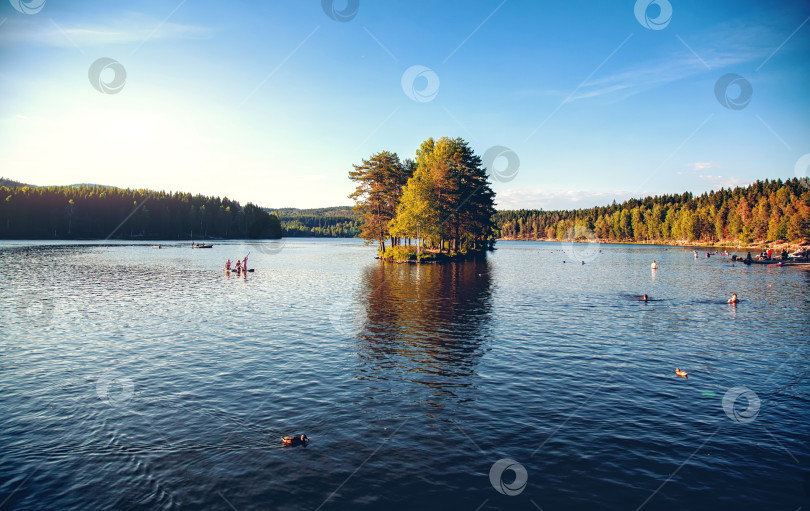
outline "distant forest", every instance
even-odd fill
[[[121,239],[171,239],[238,238],[319,237],[357,237],[361,230],[361,215],[348,206],[314,209],[264,209],[249,203],[244,206],[232,200],[196,195],[123,189],[93,185],[80,185],[60,187],[38,187],[0,178],[0,239],[94,239],[111,237]],[[620,204],[576,210],[504,210],[495,212],[493,220],[500,237],[510,239],[540,239],[561,240],[588,229],[604,241],[748,244],[771,242],[803,243],[810,239],[810,188],[806,180],[759,181],[751,185],[694,196],[690,193],[631,199]]]
[[[690,193],[633,199],[609,206],[569,211],[515,210],[496,212],[495,219],[502,237],[510,239],[544,239],[559,240],[571,237],[572,232],[580,233],[589,228],[601,240],[631,242],[670,242],[746,244],[772,242],[802,243],[810,239],[810,188],[807,181],[795,178],[790,180],[759,181],[749,186],[710,192],[695,197]]]
[[[267,209],[265,210],[276,215],[280,220],[284,237],[356,237],[360,232],[361,219],[359,213],[354,212],[350,206],[336,207],[310,209],[284,208],[280,209]]]
[[[153,239],[258,238],[281,238],[281,225],[277,217],[250,203],[243,206],[230,199],[186,194],[124,189],[91,185],[33,187],[0,178],[0,238],[9,239]]]

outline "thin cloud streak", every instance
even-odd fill
[[[161,39],[207,39],[214,33],[210,28],[174,23],[165,23],[156,30],[155,26],[162,20],[143,20],[123,24],[119,23],[108,26],[90,25],[66,25],[30,24],[16,20],[9,20],[0,33],[0,45],[22,45],[56,47],[87,47],[100,45],[141,43],[148,38],[152,40]]]
[[[631,191],[588,191],[566,190],[525,190],[507,189],[498,191],[496,197],[496,206],[497,210],[514,209],[526,209],[565,210],[585,208],[609,204],[615,201],[620,203],[633,197]]]
[[[761,60],[772,50],[766,41],[778,39],[778,35],[767,29],[760,27],[742,27],[729,25],[718,28],[714,33],[702,40],[692,41],[668,57],[664,56],[653,61],[641,62],[603,77],[586,80],[579,88],[576,93],[567,98],[566,103],[605,96],[620,101],[641,93],[672,83],[688,79],[700,74],[715,73],[719,70]],[[554,89],[526,90],[518,94],[522,96],[563,96],[568,94],[566,90]],[[740,39],[741,31],[751,37]],[[755,45],[750,44],[751,40],[763,41]]]

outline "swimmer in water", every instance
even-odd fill
[[[645,294],[644,294],[641,299],[641,300],[646,302],[647,300],[648,302],[648,296]]]
[[[730,299],[729,298],[728,303],[735,304],[736,304],[740,301],[739,300],[736,294],[736,293],[732,293],[732,295]]]
[[[654,260],[651,264],[651,269],[657,269],[658,267],[657,262]]]

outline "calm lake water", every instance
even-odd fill
[[[217,243],[211,250],[193,250],[185,243],[170,243],[159,251],[147,245],[0,242],[0,509],[282,509],[299,510],[387,509],[543,509],[806,509],[810,500],[810,270],[733,264],[727,257],[695,258],[690,250],[666,247],[504,242],[484,260],[439,266],[396,265],[373,260],[374,249],[356,240],[293,240],[255,243]],[[224,259],[245,256],[256,272],[243,277],[223,272]],[[280,435],[308,434],[309,447],[280,448]],[[743,299],[737,307],[725,303],[732,291]],[[688,379],[675,377],[676,366],[689,372]],[[644,303],[635,298],[645,292],[655,301]]]

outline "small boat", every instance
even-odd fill
[[[163,247],[160,245],[154,245],[150,247],[153,249],[160,249]]]
[[[688,373],[685,371],[681,370],[678,368],[676,368],[675,372],[677,376],[681,377],[686,378]]]
[[[192,243],[192,248],[213,248],[213,245],[211,244],[197,243]]]

